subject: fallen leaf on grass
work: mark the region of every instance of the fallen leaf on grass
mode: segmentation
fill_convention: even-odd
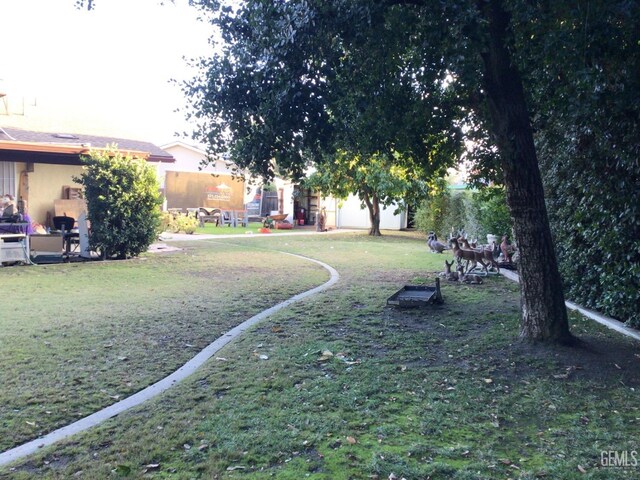
[[[352,445],[357,443],[357,441],[354,437],[350,436],[347,436],[346,439],[349,444],[353,444]]]
[[[360,360],[350,361],[344,360],[344,363],[347,365],[356,365],[361,363],[361,361]]]
[[[327,350],[324,350],[321,355],[318,359],[318,361],[326,361],[333,357],[334,356],[332,352]]]
[[[146,473],[150,471],[154,471],[159,469],[160,468],[160,464],[158,464],[152,463],[154,464],[149,464],[145,465],[145,467],[143,471],[143,473]]]
[[[566,373],[562,374],[553,375],[553,378],[558,379],[567,379],[574,373],[577,368],[578,367],[572,366],[566,368]]]
[[[284,331],[284,330],[281,326],[277,325],[271,328],[271,332],[274,333],[279,333]]]

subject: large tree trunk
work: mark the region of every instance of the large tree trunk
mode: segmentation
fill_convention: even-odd
[[[369,235],[374,236],[381,236],[380,227],[380,209],[378,196],[374,193],[370,196],[366,191],[363,197],[369,212],[371,226],[369,231]]]
[[[507,200],[520,253],[519,269],[522,313],[520,336],[526,340],[571,343],[574,338],[570,335],[563,292],[547,214],[541,177],[536,154],[530,120],[526,105],[521,77],[512,60],[506,44],[510,18],[500,0],[479,0],[481,12],[488,22],[489,38],[487,49],[483,54],[484,74],[492,131],[499,149],[506,188]]]

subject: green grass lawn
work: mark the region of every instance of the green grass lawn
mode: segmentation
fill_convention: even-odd
[[[241,239],[229,240],[238,255],[271,255],[269,249],[286,250],[324,260],[339,269],[342,278],[336,288],[283,310],[224,349],[191,378],[157,398],[94,429],[41,452],[0,474],[10,478],[98,478],[389,479],[392,473],[397,479],[507,479],[638,478],[639,469],[602,468],[601,451],[638,451],[640,368],[639,345],[580,317],[571,315],[572,330],[586,341],[582,348],[531,346],[517,341],[519,311],[518,286],[502,278],[490,278],[482,285],[443,284],[444,305],[414,310],[398,310],[385,306],[386,298],[406,283],[431,283],[447,257],[428,253],[423,240],[407,235],[390,235],[380,238],[352,234],[327,237],[274,237],[258,242]],[[313,267],[268,280],[271,287],[298,277],[324,279]],[[202,241],[201,249],[175,259],[188,262],[191,254],[206,256],[207,249],[221,249],[222,241]],[[51,371],[65,372],[62,358]],[[194,314],[197,305],[185,305],[185,310]],[[149,265],[150,259],[134,265],[139,269]],[[16,372],[27,371],[25,366],[15,365]],[[119,264],[105,264],[104,268],[120,268]]]
[[[134,260],[118,262],[78,263],[49,266],[5,268],[1,271],[4,295],[0,328],[0,449],[4,450],[75,420],[136,392],[170,373],[223,333],[252,315],[282,300],[325,281],[329,275],[320,267],[295,258],[276,253],[240,250],[236,247],[216,244],[203,248],[197,242],[176,253],[149,254]]]
[[[256,222],[250,222],[247,227],[237,226],[239,227],[225,226],[216,227],[214,223],[205,223],[204,228],[197,228],[196,233],[199,234],[222,235],[254,234],[265,235],[269,235],[259,233],[259,230],[263,227],[262,223]],[[284,230],[279,230],[272,228],[270,234],[288,233],[293,232],[301,231],[300,229]]]

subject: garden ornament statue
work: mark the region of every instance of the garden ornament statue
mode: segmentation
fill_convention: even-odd
[[[451,261],[451,263],[448,263],[445,259],[445,270],[446,271],[441,274],[449,281],[459,281],[459,273],[458,271],[452,272],[450,268],[454,265],[454,261]]]
[[[466,262],[466,268],[464,269],[467,273],[475,269],[478,263],[482,266],[483,270],[488,273],[487,265],[484,261],[484,253],[480,251],[471,249],[462,248],[460,245],[461,241],[456,238],[452,238],[449,243],[452,245],[454,257],[459,267],[464,259]],[[471,262],[471,268],[469,266]]]
[[[427,243],[429,246],[431,250],[431,252],[438,253],[442,253],[443,251],[448,249],[448,247],[440,242],[438,241],[437,236],[434,231],[430,232],[427,239]]]

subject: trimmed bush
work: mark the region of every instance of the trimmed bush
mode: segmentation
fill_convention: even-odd
[[[563,277],[567,297],[588,308],[592,308],[622,321],[633,327],[640,328],[640,188],[640,169],[631,162],[606,165],[606,159],[595,155],[585,156],[572,155],[564,161],[543,161],[543,171],[551,224],[561,273]]]
[[[183,232],[187,234],[194,234],[199,225],[199,221],[197,217],[181,213],[174,214],[169,212],[162,212],[160,219],[160,227],[158,233],[159,234],[164,232],[177,233]]]
[[[175,224],[176,232],[183,232],[187,234],[194,234],[199,224],[199,220],[194,216],[180,213],[175,218]]]
[[[91,151],[89,155],[82,157],[84,166],[82,175],[74,180],[83,185],[88,209],[88,219],[91,223],[90,245],[92,249],[101,252],[104,258],[116,258],[121,259],[133,257],[147,250],[150,244],[155,240],[158,231],[161,199],[155,171],[143,160],[134,159],[119,152],[115,146],[111,146],[105,151]]]

